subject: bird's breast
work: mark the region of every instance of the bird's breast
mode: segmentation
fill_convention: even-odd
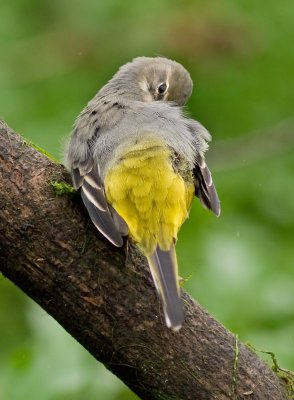
[[[151,254],[158,244],[163,251],[169,249],[172,241],[176,240],[179,228],[187,217],[193,198],[194,188],[191,179],[187,179],[189,171],[182,175],[174,168],[173,161],[174,155],[171,149],[159,140],[149,140],[142,140],[135,144],[122,155],[118,161],[108,172],[105,178],[105,189],[107,200],[128,224],[130,234],[136,242],[138,242],[147,254]]]

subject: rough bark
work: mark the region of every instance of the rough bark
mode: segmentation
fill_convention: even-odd
[[[4,123],[0,123],[0,270],[53,317],[97,359],[129,386],[142,399],[265,399],[286,400],[288,396],[285,385],[260,358],[215,320],[196,302],[183,292],[186,320],[182,329],[177,333],[166,328],[159,304],[146,262],[133,244],[128,245],[127,263],[125,249],[117,249],[107,242],[93,227],[84,211],[78,195],[64,195],[57,198],[49,182],[58,181],[70,183],[70,179],[63,166],[53,162],[30,146],[19,136],[10,130]]]

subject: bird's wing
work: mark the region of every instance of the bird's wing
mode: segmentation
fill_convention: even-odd
[[[216,216],[220,216],[220,204],[219,200],[218,195],[215,188],[210,171],[207,166],[205,162],[204,157],[198,154],[196,158],[193,171],[195,183],[195,194],[200,200],[203,205],[207,208],[213,211]]]
[[[127,235],[127,227],[125,222],[107,202],[105,195],[104,186],[99,173],[99,161],[93,159],[92,149],[94,144],[92,138],[86,142],[74,143],[75,149],[80,145],[80,151],[72,151],[71,170],[73,183],[75,188],[80,190],[81,196],[91,219],[96,228],[112,243],[116,246],[119,247],[123,245],[123,240],[122,236]],[[79,136],[78,128],[74,131],[75,139]]]
[[[200,200],[203,206],[211,210],[218,216],[220,215],[220,204],[218,196],[215,187],[213,183],[211,174],[205,162],[203,154],[208,148],[207,142],[211,141],[211,136],[207,129],[203,125],[197,121],[192,119],[188,119],[187,124],[188,128],[195,136],[198,149],[197,154],[194,165],[193,171],[195,187],[195,194]]]

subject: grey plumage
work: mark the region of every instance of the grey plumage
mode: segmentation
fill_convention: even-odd
[[[182,303],[180,296],[180,292],[177,273],[177,263],[174,245],[173,243],[171,247],[168,251],[163,251],[157,246],[153,254],[147,257],[149,263],[154,282],[162,301],[165,318],[167,326],[176,331],[182,326],[184,319],[184,315]],[[171,264],[175,266],[175,268],[171,268]]]
[[[182,108],[192,92],[192,81],[187,71],[179,63],[159,57],[154,58],[138,57],[120,68],[114,76],[97,94],[88,104],[78,117],[65,153],[65,163],[71,172],[75,188],[80,189],[83,200],[91,219],[98,230],[112,243],[117,246],[123,246],[123,236],[128,235],[128,226],[112,206],[108,204],[104,188],[104,180],[107,174],[133,146],[143,140],[160,139],[180,160],[184,160],[185,168],[194,174],[195,194],[199,198],[203,205],[219,216],[220,210],[218,197],[212,181],[210,172],[204,161],[204,153],[208,147],[207,143],[210,139],[210,134],[200,123],[185,116]],[[163,301],[167,325],[175,329],[181,326],[184,319],[177,279],[177,266],[174,245],[168,252],[157,247],[153,254],[147,255],[155,284]]]
[[[81,196],[91,219],[96,228],[113,244],[118,247],[123,246],[123,241],[122,236],[127,235],[127,230],[125,225],[120,217],[111,206],[107,204],[104,191],[104,188],[98,172],[98,168],[93,167],[89,172],[82,175],[78,169],[74,169],[72,172],[73,181],[75,188],[80,189]]]
[[[220,215],[220,204],[218,196],[215,187],[213,183],[211,174],[204,160],[203,156],[197,154],[195,162],[193,171],[195,180],[195,194],[200,200],[203,205],[207,208],[211,210],[218,216]]]

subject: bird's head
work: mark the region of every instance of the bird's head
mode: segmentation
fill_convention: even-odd
[[[193,83],[189,74],[185,68],[180,64],[174,61],[161,57],[157,57],[153,58],[149,57],[139,57],[121,67],[116,76],[121,82],[123,80],[132,87],[132,91],[136,93],[141,101],[148,102],[161,100],[173,103],[180,106],[184,105],[190,96],[192,92]]]

